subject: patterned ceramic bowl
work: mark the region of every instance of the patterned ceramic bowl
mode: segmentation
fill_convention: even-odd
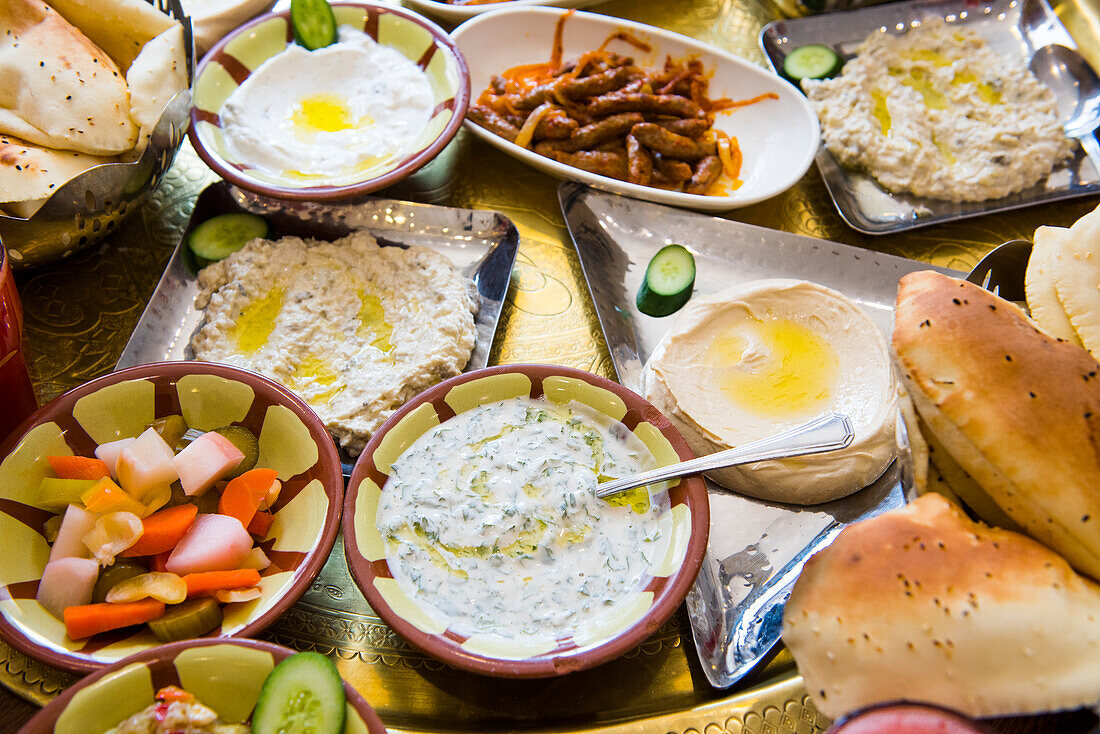
[[[63,624],[36,601],[36,591],[50,550],[42,526],[54,514],[33,506],[33,496],[49,469],[45,455],[91,455],[98,444],[139,434],[154,418],[181,413],[189,426],[203,431],[235,423],[249,428],[259,439],[258,466],[276,469],[284,485],[273,509],[275,520],[266,538],[258,543],[273,563],[263,574],[260,599],[226,606],[219,635],[247,637],[258,633],[291,605],[306,590],[328,556],[337,534],[344,478],[334,444],[320,419],[300,398],[260,375],[225,365],[197,362],[167,362],[139,366],[108,374],[65,393],[33,413],[0,447],[0,530],[4,551],[0,556],[0,637],[26,654],[54,666],[78,672],[90,671],[159,644],[144,627],[104,633],[77,642],[67,637]]]
[[[229,96],[261,63],[285,49],[293,37],[288,11],[264,15],[244,25],[217,43],[204,58],[196,73],[189,136],[200,157],[221,176],[237,186],[270,198],[315,201],[352,199],[396,183],[424,166],[446,146],[460,128],[471,92],[467,64],[448,35],[431,21],[399,7],[361,3],[332,4],[337,23],[361,29],[382,45],[392,47],[417,64],[429,78],[435,107],[430,120],[417,139],[398,156],[387,158],[331,183],[320,185],[308,180],[270,174],[239,160],[227,144],[218,113]]]
[[[195,695],[200,702],[214,710],[224,723],[238,723],[247,720],[255,706],[262,683],[274,666],[295,651],[274,644],[252,640],[218,640],[200,639],[169,644],[134,655],[80,680],[42,710],[20,730],[20,734],[86,734],[106,731],[154,703],[154,692],[167,685],[176,685]],[[346,734],[384,734],[385,729],[375,713],[363,698],[345,681],[344,686],[347,702]]]
[[[433,427],[479,405],[522,396],[541,397],[561,405],[575,400],[611,417],[643,441],[660,466],[692,458],[688,446],[670,422],[642,397],[609,380],[576,369],[545,365],[509,365],[482,369],[450,379],[414,397],[376,432],[355,465],[346,495],[343,522],[346,558],[354,578],[370,604],[389,625],[417,647],[451,665],[484,674],[520,678],[546,677],[572,672],[606,662],[642,642],[667,620],[683,599],[699,570],[706,547],[709,525],[709,505],[703,480],[697,476],[680,480],[666,492],[651,492],[652,504],[658,508],[663,545],[646,566],[639,584],[621,599],[567,637],[549,642],[533,642],[521,632],[467,636],[455,631],[439,613],[413,599],[394,578],[387,556],[387,544],[375,521],[392,463],[420,436]]]

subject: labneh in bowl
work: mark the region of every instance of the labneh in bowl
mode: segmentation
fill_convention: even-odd
[[[222,115],[225,102],[263,63],[295,43],[288,11],[265,14],[242,26],[218,42],[203,59],[195,75],[189,136],[198,155],[217,173],[236,186],[264,197],[287,200],[318,201],[353,200],[406,178],[433,159],[449,143],[461,125],[471,93],[467,64],[449,36],[430,20],[400,7],[365,3],[333,3],[337,24],[360,30],[383,47],[393,48],[423,71],[429,83],[434,107],[426,124],[407,145],[389,157],[365,161],[337,175],[316,178],[287,169],[276,173],[247,160],[228,140]],[[341,82],[347,83],[349,71],[335,67],[330,79],[310,79],[310,94],[337,96],[340,105],[353,103],[339,95]],[[317,140],[323,130],[331,132],[344,123],[336,110],[323,101],[317,119],[323,127],[314,131]],[[286,107],[302,111],[301,100],[287,98]],[[362,129],[356,123],[345,130]]]
[[[255,706],[262,683],[275,665],[292,654],[294,650],[270,643],[244,639],[221,640],[197,639],[164,645],[124,659],[78,681],[39,712],[20,730],[20,734],[84,734],[108,731],[155,702],[154,696],[159,689],[171,685],[181,687],[217,713],[221,722],[229,724],[247,721]],[[385,729],[375,712],[356,690],[344,681],[347,703],[344,733],[349,734],[384,734]]]
[[[459,506],[440,525],[461,534],[488,527],[488,541],[455,544],[450,536],[423,547],[435,566],[466,580],[452,597],[455,606],[447,613],[412,587],[435,572],[423,566],[402,570],[397,540],[388,541],[378,522],[380,508],[385,516],[411,495],[386,484],[390,476],[436,476],[429,470],[394,471],[393,465],[424,434],[437,426],[457,428],[459,441],[465,441],[464,423],[483,406],[512,399],[545,398],[557,415],[548,418],[540,409],[509,425],[520,426],[465,446],[478,451],[503,435],[526,436],[523,428],[548,420],[574,441],[572,430],[604,423],[609,442],[585,432],[583,446],[601,446],[597,456],[612,456],[619,446],[633,447],[660,466],[691,458],[690,449],[666,418],[640,396],[613,382],[582,370],[548,365],[508,365],[482,369],[446,380],[413,398],[375,433],[356,464],[346,494],[343,521],[345,555],[353,577],[374,610],[412,645],[454,667],[489,675],[514,678],[538,678],[570,673],[609,661],[647,639],[679,606],[697,575],[707,546],[709,507],[704,481],[696,475],[625,495],[605,516],[594,493],[577,498],[588,519],[576,514],[561,522],[544,521],[541,512],[556,501],[551,480],[532,479],[519,494],[516,482],[502,482],[503,468],[492,473],[477,469],[478,457],[463,456],[455,466],[472,467],[471,492],[482,495],[488,508],[512,490],[518,504],[510,515],[519,521],[508,528],[509,511],[483,525],[488,516],[466,516]],[[506,451],[503,442],[487,451],[512,464],[507,471],[528,471],[531,466],[561,467],[569,461],[545,448],[558,439],[542,437],[530,444],[538,455],[525,462],[526,450]],[[613,557],[596,547],[610,527],[635,526],[646,528],[646,541]],[[569,601],[582,585],[585,558],[597,561],[585,581],[620,585],[612,602],[594,592],[591,612]],[[475,596],[505,575],[521,583],[518,589],[496,593],[510,608],[502,614],[477,610]],[[554,573],[571,577],[548,592],[533,577],[541,572],[546,545],[561,559]],[[563,614],[577,614],[577,621],[548,630],[539,617],[561,594]],[[418,537],[434,532],[427,522],[416,519],[416,508],[400,519]],[[498,570],[462,570],[462,556],[483,559]],[[491,415],[469,430],[490,432],[509,419]],[[565,473],[564,492],[585,493],[584,483],[572,483]],[[479,614],[497,627],[490,630],[469,619]],[[565,411],[583,418],[576,425],[560,419]],[[437,491],[441,498],[450,494],[439,480]],[[394,538],[410,536],[387,527]],[[458,570],[449,572],[448,557]]]
[[[208,637],[246,637],[258,634],[306,592],[327,558],[336,537],[343,496],[343,478],[339,458],[330,435],[314,412],[287,389],[257,374],[226,365],[197,362],[166,362],[138,366],[108,374],[64,393],[35,412],[0,445],[0,533],[5,551],[0,554],[0,587],[6,590],[0,605],[0,637],[24,653],[47,664],[76,672],[88,672],[160,644],[145,625],[101,633],[82,641],[68,638],[64,624],[35,600],[50,550],[43,523],[57,514],[33,505],[42,480],[51,471],[46,455],[92,456],[98,444],[138,435],[156,418],[181,413],[189,427],[204,431],[233,424],[247,428],[259,439],[257,466],[276,470],[284,486],[271,509],[274,520],[266,535],[254,542],[273,563],[261,573],[259,599],[222,606],[223,621]]]

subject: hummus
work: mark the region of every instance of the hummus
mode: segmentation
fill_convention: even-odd
[[[369,233],[359,230],[332,243],[289,236],[276,241],[256,239],[229,257],[200,271],[196,306],[204,310],[203,322],[190,340],[195,359],[227,363],[259,372],[284,384],[305,399],[349,452],[358,455],[372,432],[412,395],[463,370],[474,346],[477,297],[472,283],[457,273],[446,256],[425,247],[380,247]]]
[[[429,121],[435,104],[430,83],[422,69],[395,49],[381,45],[361,31],[344,25],[339,30],[339,42],[312,52],[294,44],[263,62],[226,100],[219,113],[227,149],[240,161],[284,184],[290,181],[305,185],[337,185],[363,179],[368,174],[386,169],[417,141]]]
[[[764,438],[830,412],[847,414],[857,435],[847,450],[720,469],[707,474],[712,480],[738,492],[774,501],[811,505],[843,497],[873,482],[895,457],[894,423],[897,410],[897,386],[884,335],[857,305],[836,291],[805,281],[776,279],[756,281],[691,301],[652,355],[645,369],[645,396],[674,423],[697,455],[704,455]]]
[[[819,116],[827,149],[845,166],[864,169],[888,190],[959,202],[1000,198],[1035,185],[1071,154],[1073,147],[1057,119],[1055,96],[1028,71],[1020,60],[995,53],[977,33],[934,18],[900,36],[877,30],[858,47],[856,58],[846,63],[840,76],[829,80],[803,80],[803,88]]]

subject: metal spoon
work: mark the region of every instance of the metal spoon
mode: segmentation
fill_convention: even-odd
[[[829,451],[847,447],[854,438],[854,431],[847,416],[830,413],[781,433],[737,447],[687,461],[680,462],[619,479],[610,480],[599,484],[596,490],[597,497],[604,498],[617,493],[669,479],[735,465],[760,461],[786,458]]]
[[[1052,44],[1038,49],[1031,58],[1030,67],[1038,79],[1054,92],[1057,102],[1057,112],[1067,136],[1078,139],[1089,157],[1098,176],[1100,176],[1100,146],[1094,132],[1100,124],[1100,79],[1095,71],[1077,51],[1062,45]]]

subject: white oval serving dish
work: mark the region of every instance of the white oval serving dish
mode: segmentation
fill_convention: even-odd
[[[577,12],[564,23],[563,59],[570,59],[597,48],[610,34],[623,29],[653,46],[651,52],[642,52],[619,40],[607,47],[632,56],[637,65],[647,68],[661,67],[667,55],[677,58],[698,57],[711,74],[709,98],[749,99],[773,91],[779,97],[717,114],[714,127],[737,138],[743,154],[742,187],[725,196],[694,195],[638,185],[577,169],[511,143],[466,119],[465,126],[474,134],[511,155],[551,175],[641,199],[704,211],[723,211],[759,202],[783,192],[797,182],[811,166],[820,141],[819,121],[804,95],[788,81],[740,57],[680,34],[634,22],[587,12]],[[555,25],[564,11],[555,8],[527,6],[507,8],[477,16],[458,27],[451,35],[467,61],[471,77],[471,98],[475,101],[494,75],[517,65],[544,62],[550,59]]]

